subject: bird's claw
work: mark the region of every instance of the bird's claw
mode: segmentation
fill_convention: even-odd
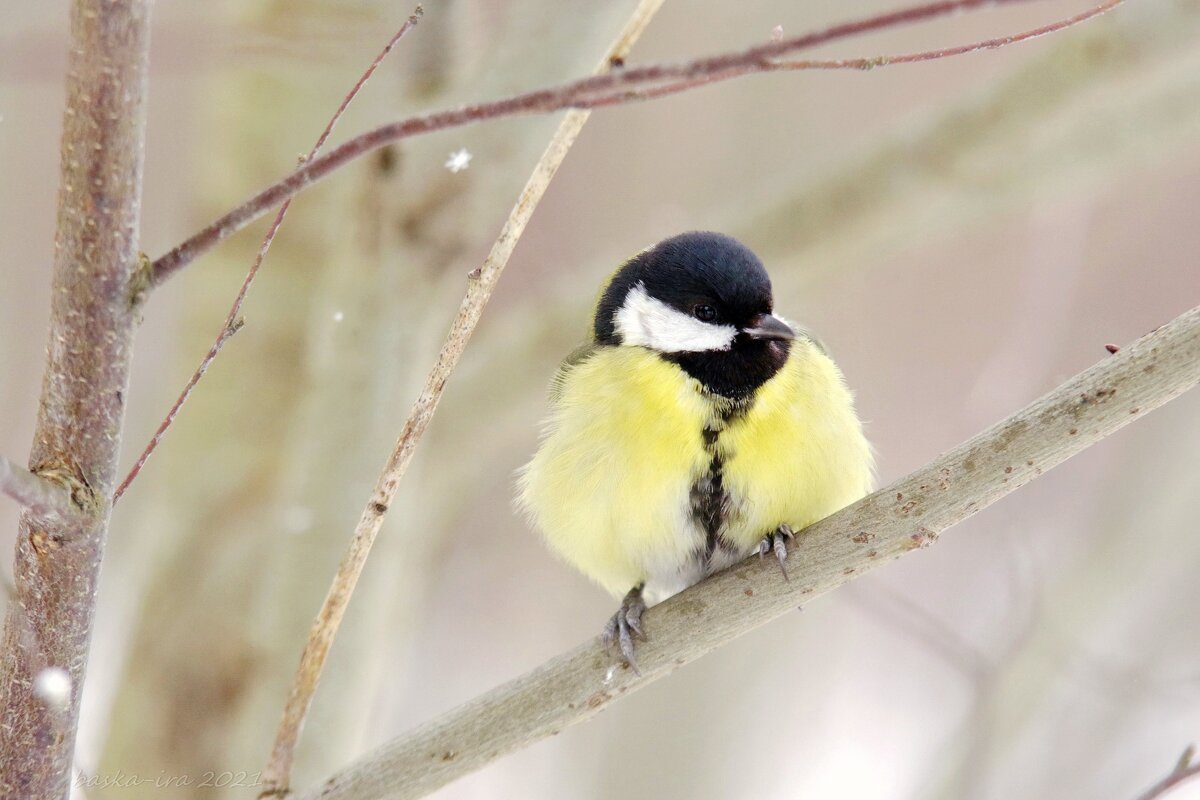
[[[605,649],[611,652],[616,649],[635,674],[641,675],[634,656],[635,639],[646,639],[641,623],[641,617],[646,608],[642,595],[642,586],[639,585],[626,594],[618,610],[602,629],[601,639]]]
[[[771,552],[775,554],[785,581],[789,580],[785,563],[788,555],[787,543],[795,538],[795,534],[792,528],[786,524],[781,524],[777,529],[763,538],[760,543],[758,550],[760,558],[764,555]]]

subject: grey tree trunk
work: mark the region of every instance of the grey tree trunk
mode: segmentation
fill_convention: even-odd
[[[27,512],[22,516],[13,571],[17,598],[8,605],[0,661],[0,797],[59,798],[68,795],[81,692],[85,677],[97,584],[109,520],[108,498],[115,482],[136,313],[130,283],[137,270],[149,34],[149,4],[143,0],[76,0],[71,9],[71,34],[52,291],[51,328],[36,430],[29,462],[32,471],[68,487],[82,514],[79,530]],[[45,669],[64,670],[70,679],[70,694],[61,705],[35,692],[36,677]]]

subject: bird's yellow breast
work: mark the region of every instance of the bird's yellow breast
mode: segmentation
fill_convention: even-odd
[[[739,557],[749,554],[764,536],[785,523],[798,530],[862,496],[871,484],[871,455],[842,378],[834,363],[809,340],[797,339],[783,368],[757,391],[748,406],[737,407],[708,393],[678,366],[641,347],[602,347],[564,373],[540,449],[521,475],[519,502],[558,554],[617,596],[642,583],[660,584],[674,591],[706,574],[704,562],[712,541],[696,518],[696,485],[717,470],[725,498],[720,540]]]

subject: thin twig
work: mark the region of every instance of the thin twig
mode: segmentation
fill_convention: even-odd
[[[1009,36],[991,38],[966,45],[899,55],[837,60],[799,60],[776,62],[771,69],[784,71],[822,69],[844,69],[867,70],[900,64],[916,63],[957,56],[979,51],[995,49],[1049,35],[1101,15],[1121,4],[1125,0],[1107,0],[1099,5],[1075,15],[1040,27]]]
[[[565,116],[540,158],[482,266],[470,274],[468,289],[433,368],[411,411],[355,529],[353,537],[307,639],[282,716],[269,762],[263,773],[264,788],[259,797],[287,795],[297,742],[332,644],[361,573],[416,446],[439,403],[446,382],[455,367],[523,231],[551,181],[591,113],[576,109]],[[600,75],[625,58],[665,0],[641,0],[622,30],[595,70]]]
[[[503,99],[410,117],[366,132],[340,145],[322,157],[306,163],[286,177],[253,196],[155,261],[150,268],[150,284],[156,287],[224,239],[245,227],[272,207],[331,174],[345,164],[385,144],[408,137],[508,116],[549,112],[570,108],[592,108],[645,100],[685,91],[705,84],[782,69],[778,59],[795,52],[848,37],[921,21],[959,11],[1026,0],[952,0],[921,5],[738,51],[676,64],[660,64],[634,69],[625,69]],[[1090,18],[1122,2],[1109,0],[1084,18]],[[1074,18],[1076,22],[1056,23],[1056,30],[1082,20]],[[865,60],[879,62],[887,57]],[[1021,33],[1011,39],[1021,41]]]
[[[1183,752],[1170,773],[1139,796],[1136,800],[1156,800],[1167,795],[1172,789],[1176,788],[1192,778],[1200,775],[1200,762],[1193,763],[1195,752],[1195,745],[1189,745]]]
[[[362,800],[418,798],[505,755],[589,718],[615,701],[747,632],[903,554],[933,544],[942,531],[981,510],[1060,463],[1200,383],[1200,310],[1198,306],[1057,387],[1045,396],[902,479],[803,531],[788,582],[774,563],[751,558],[648,610],[644,622],[653,636],[639,646],[640,675],[612,667],[598,637],[380,747],[307,792],[299,793],[297,800]]]
[[[0,491],[9,496],[30,511],[40,516],[53,516],[63,520],[70,520],[79,515],[80,510],[72,501],[70,490],[66,487],[47,478],[32,472],[0,456]]]
[[[199,381],[205,374],[228,339],[237,333],[243,325],[243,319],[237,318],[232,323],[227,319],[216,339],[208,351],[129,472],[115,490],[112,501],[115,505],[132,482],[140,473],[147,460],[156,448],[186,402]],[[260,262],[256,260],[255,265],[243,286],[234,305],[235,309],[240,306],[251,278]],[[281,208],[281,213],[286,209],[286,205]]]
[[[290,197],[282,205],[267,232],[219,333],[214,342],[129,472],[115,491],[113,497],[114,505],[137,476],[170,427],[197,384],[203,377],[227,341],[243,327],[244,319],[239,315],[248,292],[279,230],[292,202]],[[398,43],[418,22],[424,9],[419,5],[378,54],[344,98],[308,154],[300,160],[303,164],[315,157],[325,143],[347,108],[374,73],[378,66]]]
[[[1101,15],[1121,4],[1125,0],[1107,0],[1101,4],[1071,17],[1013,35],[992,38],[954,47],[901,54],[847,59],[775,61],[767,65],[748,67],[738,74],[757,72],[820,70],[848,70],[867,71],[889,66],[930,61],[999,48],[1052,34]],[[691,89],[737,76],[733,74],[722,74],[673,82],[620,96],[613,96],[594,102],[590,107],[595,108],[623,104],[632,100],[649,100]]]

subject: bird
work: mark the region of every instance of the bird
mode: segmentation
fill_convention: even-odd
[[[788,548],[798,531],[869,493],[874,479],[874,457],[841,371],[815,335],[775,314],[771,280],[760,259],[743,243],[719,232],[691,231],[668,238],[640,252],[621,265],[604,284],[594,308],[590,337],[563,361],[550,386],[550,409],[536,453],[518,475],[517,504],[554,553],[622,601],[600,633],[604,647],[638,672],[634,641],[647,638],[641,618],[646,608],[753,554],[774,554],[785,577]]]

